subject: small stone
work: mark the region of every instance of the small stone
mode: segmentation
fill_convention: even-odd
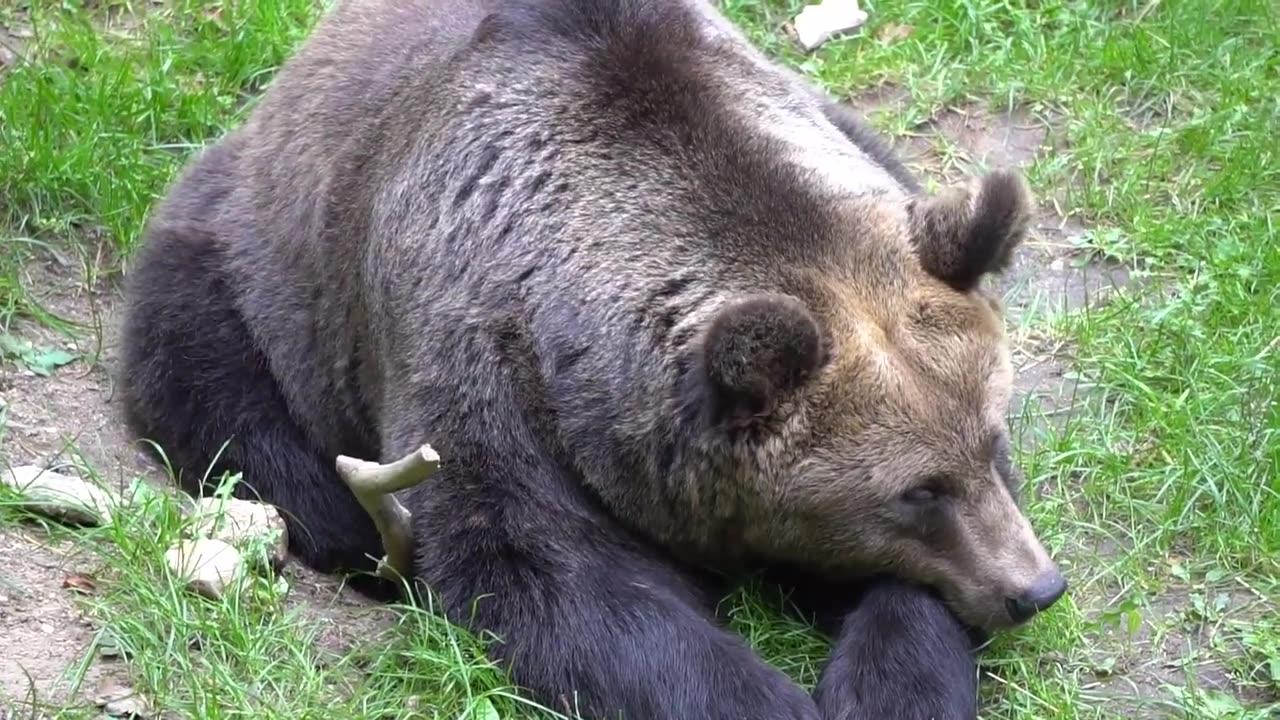
[[[94,697],[95,704],[102,709],[107,716],[117,718],[130,718],[139,719],[148,718],[151,713],[150,705],[146,698],[132,688],[122,684],[111,678],[107,678],[99,684]]]
[[[24,465],[0,473],[0,482],[16,491],[21,497],[24,508],[67,522],[85,525],[109,525],[117,499],[114,495],[79,478],[47,470],[39,466]]]
[[[1049,265],[1049,269],[1054,272],[1061,272],[1065,270],[1066,262],[1064,258],[1055,258]]]
[[[235,547],[224,541],[208,538],[181,541],[167,551],[165,557],[169,569],[185,583],[188,589],[210,599],[219,599],[244,578],[246,565],[244,559]]]
[[[237,548],[243,555],[247,555],[256,567],[263,570],[267,566],[276,569],[282,568],[287,561],[288,545],[287,528],[280,513],[274,506],[242,499],[208,497],[198,500],[192,514],[193,520],[193,532],[198,536],[220,540]]]

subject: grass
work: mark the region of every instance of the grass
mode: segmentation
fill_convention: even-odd
[[[392,607],[373,642],[367,637],[353,651],[340,654],[320,636],[323,627],[313,615],[319,604],[265,577],[253,576],[246,591],[215,604],[183,591],[166,566],[164,553],[189,534],[190,520],[175,494],[158,492],[141,482],[133,484],[128,511],[117,513],[105,527],[72,530],[39,520],[19,509],[16,495],[0,488],[0,515],[6,522],[27,521],[41,524],[42,543],[57,546],[93,585],[80,602],[103,623],[88,650],[89,657],[105,652],[129,661],[134,685],[143,691],[153,707],[209,720],[242,716],[250,708],[260,718],[392,717],[412,708],[442,716],[480,718],[529,716],[529,703],[515,696],[474,638],[437,619],[428,608]],[[54,718],[100,718],[101,711],[77,706],[42,708]],[[80,683],[79,666],[66,678],[74,685]]]
[[[906,91],[904,106],[872,119],[894,137],[928,132],[920,125],[948,108],[976,105],[997,113],[1015,108],[1052,126],[1057,145],[1027,169],[1034,187],[1050,204],[1088,224],[1079,249],[1124,265],[1136,282],[1103,305],[1036,318],[1036,330],[1070,343],[1070,370],[1088,392],[1071,414],[1038,433],[1020,457],[1036,496],[1028,512],[1072,577],[1073,594],[1022,632],[1000,637],[985,664],[984,718],[1174,717],[1254,720],[1280,713],[1280,259],[1274,220],[1280,207],[1280,10],[1269,0],[1131,2],[920,0],[863,3],[872,18],[863,36],[803,57],[788,45],[779,28],[801,3],[725,0],[722,5],[756,42],[844,96],[888,85]],[[9,238],[0,254],[0,329],[19,317],[54,323],[21,271],[53,251],[79,259],[86,278],[113,277],[126,261],[150,205],[190,150],[233,124],[317,15],[315,1],[178,0],[141,15],[120,3],[65,2],[0,7],[0,27],[35,27],[23,61],[0,78],[0,239]],[[159,554],[179,529],[172,512],[150,508],[94,534],[52,529],[98,559],[109,582],[89,601],[114,639],[128,650],[137,683],[165,708],[212,719],[261,709],[268,717],[408,716],[407,697],[426,715],[487,718],[531,715],[478,653],[479,645],[419,610],[406,613],[404,630],[319,665],[312,618],[270,592],[245,605],[214,605],[187,598],[164,582]],[[729,600],[731,622],[777,665],[810,685],[822,661],[822,643],[744,591]],[[893,41],[876,40],[889,23],[911,34]]]

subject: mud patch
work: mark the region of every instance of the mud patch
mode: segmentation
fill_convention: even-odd
[[[1230,586],[1167,589],[1150,602],[1134,610],[1139,620],[1131,633],[1122,623],[1107,624],[1094,634],[1095,643],[1086,651],[1095,678],[1081,687],[1088,696],[1102,700],[1123,717],[1146,718],[1185,717],[1185,706],[1176,700],[1179,695],[1191,692],[1232,696],[1245,706],[1261,706],[1279,699],[1273,692],[1231,670],[1244,656],[1235,627],[1255,625],[1270,605],[1254,591]]]
[[[0,9],[0,83],[3,83],[7,72],[21,61],[24,56],[27,44],[34,33],[18,14],[12,11]]]
[[[92,475],[107,484],[121,489],[137,477],[165,486],[168,478],[126,434],[114,396],[113,374],[117,357],[116,336],[116,295],[109,287],[87,289],[68,274],[59,262],[30,263],[25,270],[25,287],[41,289],[34,294],[41,306],[80,328],[73,338],[33,322],[19,320],[10,329],[10,333],[39,347],[66,350],[79,359],[45,377],[6,364],[0,374],[0,394],[6,405],[6,423],[1,461],[14,464],[29,463]]]
[[[104,674],[117,669],[102,663],[81,664],[93,649],[95,633],[92,623],[78,608],[63,583],[66,578],[84,569],[66,559],[65,548],[51,548],[38,535],[19,528],[1,528],[0,533],[0,659],[0,717],[4,717],[4,710],[19,707],[66,706],[85,691],[91,690]]]

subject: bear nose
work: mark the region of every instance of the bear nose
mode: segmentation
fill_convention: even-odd
[[[1055,603],[1065,594],[1067,587],[1067,581],[1059,571],[1055,570],[1041,576],[1029,589],[1019,595],[1007,598],[1006,607],[1009,614],[1016,623],[1021,623],[1028,620],[1038,613],[1050,607]]]

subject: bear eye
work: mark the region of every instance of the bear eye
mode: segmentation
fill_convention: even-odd
[[[903,495],[903,500],[911,504],[927,504],[936,500],[939,494],[933,489],[929,487],[917,487],[906,491]]]
[[[904,492],[901,498],[906,502],[913,505],[925,505],[933,503],[940,499],[942,495],[942,480],[939,478],[933,478]]]

